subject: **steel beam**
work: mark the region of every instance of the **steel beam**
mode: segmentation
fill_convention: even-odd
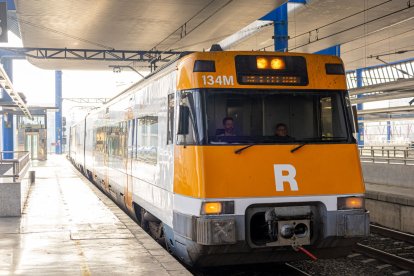
[[[396,107],[391,107],[383,108],[369,109],[358,111],[358,114],[362,115],[373,114],[381,113],[381,114],[400,113],[407,113],[414,112],[414,106],[400,106]]]
[[[36,48],[0,47],[0,50],[6,51],[36,59],[56,59],[79,60],[109,61],[118,61],[141,62],[148,62],[152,63],[157,62],[168,62],[172,60],[171,57],[180,55],[183,52],[175,51],[153,51],[131,50],[120,50],[82,49],[58,48]]]
[[[352,104],[360,104],[370,102],[380,101],[385,100],[389,100],[407,98],[414,97],[414,89],[409,90],[411,91],[399,91],[383,93],[379,93],[368,95],[364,95],[364,97],[357,98],[355,99],[351,99]]]
[[[91,104],[91,103],[95,104],[98,103],[103,104],[110,100],[110,98],[64,98],[61,100],[73,101],[71,102],[82,103]]]
[[[367,122],[376,122],[401,121],[414,120],[414,114],[370,114],[372,115],[369,114],[365,115],[361,115],[362,121]]]
[[[414,79],[402,79],[396,81],[373,85],[351,89],[349,90],[350,94],[351,95],[355,95],[371,93],[378,92],[386,92],[399,91],[412,90],[414,86]]]

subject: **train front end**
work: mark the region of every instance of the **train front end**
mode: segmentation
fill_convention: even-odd
[[[210,52],[190,54],[180,61],[177,75],[178,89],[175,104],[175,130],[174,167],[173,228],[165,230],[169,247],[188,264],[202,266],[247,263],[258,263],[284,261],[307,258],[297,249],[305,248],[319,258],[337,257],[348,253],[355,242],[369,234],[369,216],[364,205],[364,186],[356,142],[354,136],[354,123],[346,86],[343,65],[339,58],[330,56],[284,53],[242,52]],[[279,132],[281,126],[285,131]]]

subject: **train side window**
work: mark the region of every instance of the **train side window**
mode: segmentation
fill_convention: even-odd
[[[321,97],[320,101],[321,111],[321,135],[323,138],[336,137],[346,137],[346,128],[343,114],[340,113],[343,111],[340,99],[338,96],[329,95],[325,97]]]
[[[96,151],[103,153],[104,151],[104,139],[105,135],[104,131],[105,131],[103,127],[99,127],[96,129],[94,129],[95,134],[96,133],[95,137],[96,141],[95,147]]]
[[[174,114],[175,98],[174,94],[169,94],[168,97],[168,109],[167,136],[167,144],[171,144],[173,143],[174,129]]]
[[[139,118],[138,117],[137,132],[137,160],[140,161],[151,164],[157,164],[158,135],[158,116],[144,116]]]
[[[189,123],[188,128],[188,133],[184,134],[179,134],[180,130],[179,130],[181,122],[178,122],[177,136],[177,141],[176,141],[178,145],[193,145],[203,143],[204,139],[203,126],[202,118],[203,119],[202,113],[201,98],[199,91],[193,90],[187,91],[181,91],[179,95],[180,98],[178,99],[180,108],[178,113],[181,113],[181,108],[188,109],[188,117],[184,122]],[[178,118],[179,121],[182,118]]]

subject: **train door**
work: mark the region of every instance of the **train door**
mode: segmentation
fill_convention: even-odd
[[[107,191],[109,192],[109,141],[110,143],[109,139],[110,127],[105,127],[105,137],[104,135],[105,144],[103,156],[103,188]]]
[[[128,128],[127,151],[127,156],[126,160],[127,160],[126,166],[127,178],[127,184],[125,190],[125,194],[124,198],[125,206],[132,211],[133,211],[132,201],[133,201],[132,195],[133,191],[132,165],[132,164],[134,157],[135,139],[136,141],[135,132],[136,134],[135,125],[135,120],[133,119],[129,119],[128,122]],[[128,117],[132,117],[132,115]]]

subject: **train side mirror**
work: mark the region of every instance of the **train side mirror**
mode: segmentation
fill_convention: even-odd
[[[353,105],[352,108],[353,117],[354,121],[355,129],[356,133],[359,133],[358,117],[357,108],[357,106]]]
[[[186,106],[180,105],[179,110],[179,114],[178,133],[180,135],[188,135],[189,133],[189,123],[190,111],[188,106]]]

